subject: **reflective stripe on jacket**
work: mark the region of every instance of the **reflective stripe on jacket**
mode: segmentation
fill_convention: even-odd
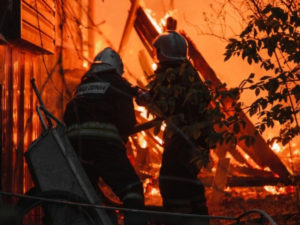
[[[69,138],[81,136],[86,136],[99,137],[113,139],[118,141],[123,142],[121,137],[119,134],[118,130],[115,125],[108,123],[103,123],[91,121],[92,122],[87,122],[80,124],[76,124],[72,125],[67,128],[67,134]]]

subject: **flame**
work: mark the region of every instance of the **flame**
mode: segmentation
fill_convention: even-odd
[[[271,169],[268,167],[266,167],[262,170],[269,172],[271,172]]]
[[[146,14],[149,19],[154,26],[158,32],[159,33],[163,33],[167,24],[166,23],[167,18],[169,17],[173,17],[175,13],[175,10],[170,10],[161,18],[159,22],[153,17],[155,17],[155,13],[150,9],[145,9]]]
[[[147,141],[145,139],[145,133],[143,130],[140,135],[139,133],[138,136],[138,140],[139,144],[142,148],[146,148],[148,145]]]
[[[166,23],[167,18],[169,17],[173,17],[175,13],[175,10],[169,10],[165,15],[162,19],[161,17],[160,24],[162,27],[166,27],[167,24]]]
[[[163,144],[163,140],[157,136],[154,136],[154,137],[159,143],[161,146]]]
[[[160,193],[159,188],[154,186],[152,178],[146,178],[143,183],[144,191],[145,195],[149,195],[150,197],[151,199],[151,197],[160,196]]]
[[[278,143],[276,142],[275,141],[271,147],[272,150],[277,153],[281,152],[282,150]]]
[[[164,122],[162,122],[161,130],[164,131],[166,128],[166,123]]]
[[[274,195],[286,194],[287,191],[285,187],[271,186],[266,186],[268,185],[264,186],[264,189],[268,192]]]
[[[244,150],[237,146],[236,150],[239,152],[240,152],[240,154],[244,156],[245,160],[246,159],[248,164],[253,168],[259,169],[263,169],[248,155],[245,151],[244,153]]]
[[[83,60],[83,65],[81,65],[85,68],[88,68],[88,62],[85,60]]]
[[[155,63],[152,64],[152,69],[155,71],[157,68],[157,64]]]
[[[158,188],[152,187],[151,186],[150,195],[155,196],[153,195],[158,195],[160,192]]]
[[[163,30],[161,26],[154,18],[154,14],[152,10],[150,9],[145,9],[146,14],[149,19],[154,26],[158,32],[158,33],[162,33],[163,31]]]
[[[136,109],[139,113],[140,111],[140,115],[144,118],[147,119],[149,119],[147,118],[152,119],[148,117],[151,117],[150,115],[148,116],[148,113],[145,107],[141,106],[137,106]]]

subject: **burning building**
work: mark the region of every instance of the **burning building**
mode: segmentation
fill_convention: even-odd
[[[41,129],[35,109],[37,100],[30,85],[30,79],[35,78],[45,104],[50,111],[60,119],[66,103],[71,98],[73,89],[97,52],[107,45],[118,50],[124,59],[126,71],[125,75],[128,80],[143,87],[147,84],[147,76],[153,73],[155,66],[152,56],[152,41],[160,33],[164,31],[166,24],[166,19],[181,10],[183,2],[170,1],[169,10],[165,10],[167,1],[149,3],[150,7],[160,3],[164,5],[165,11],[155,7],[151,10],[145,2],[135,0],[118,2],[118,8],[114,1],[106,1],[100,3],[94,0],[61,1],[57,0],[25,0],[11,1],[7,0],[0,8],[3,16],[0,25],[1,42],[0,49],[1,104],[1,191],[23,194],[33,186],[23,155],[30,143],[40,135]],[[284,193],[296,193],[298,178],[300,152],[297,140],[284,147],[276,143],[271,146],[266,143],[266,137],[258,136],[253,146],[248,146],[243,142],[239,142],[236,147],[229,144],[220,145],[211,155],[211,166],[203,170],[199,177],[209,190],[211,207],[221,203],[217,200],[228,193],[243,194],[245,199],[260,195],[257,190],[272,195]],[[157,181],[161,161],[163,140],[161,134],[154,135],[151,128],[131,136],[127,145],[128,155],[144,183],[144,188],[147,205],[162,206]],[[221,80],[215,71],[204,57],[203,47],[199,46],[194,24],[188,27],[189,19],[193,19],[198,14],[194,12],[193,16],[182,15],[177,17],[178,26],[189,42],[189,57],[203,79],[211,80],[215,87],[220,84]],[[136,115],[139,123],[143,123],[152,119],[143,107],[136,106]],[[251,119],[245,114],[246,126],[242,132],[254,132],[255,128]],[[199,7],[197,1],[189,1],[190,11],[193,5]],[[216,56],[208,49],[211,62]],[[101,7],[106,8],[110,13],[101,11]],[[157,9],[162,16],[154,15]],[[104,14],[102,16],[97,15],[98,10]],[[118,36],[116,31],[113,26],[118,27]],[[222,74],[222,80],[227,78]],[[177,3],[179,8],[174,9]],[[220,66],[219,62],[213,64]],[[134,57],[136,62],[130,59]],[[114,14],[122,11],[119,15]],[[109,189],[106,194],[110,195]]]

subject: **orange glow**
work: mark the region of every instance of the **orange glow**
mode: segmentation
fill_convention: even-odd
[[[158,188],[152,187],[150,193],[150,195],[155,196],[153,195],[158,195],[160,193]]]
[[[237,147],[236,150],[240,152],[240,154],[242,154],[252,168],[261,169],[262,169],[248,154],[244,152],[241,148]]]
[[[138,135],[138,140],[139,144],[142,148],[146,148],[148,145],[147,141],[145,139],[145,134],[142,130],[141,134]]]

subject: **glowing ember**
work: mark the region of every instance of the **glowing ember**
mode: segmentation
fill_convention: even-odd
[[[271,169],[268,167],[266,167],[262,170],[266,171],[271,172]]]

